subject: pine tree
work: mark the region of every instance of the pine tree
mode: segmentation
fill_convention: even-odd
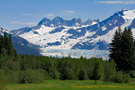
[[[99,64],[100,63],[96,61],[94,66],[93,73],[93,79],[95,80],[95,84],[96,84],[96,80],[99,80],[101,76],[101,69]]]
[[[79,80],[83,80],[87,79],[86,72],[84,69],[80,69],[79,76]]]
[[[133,37],[132,32],[130,28],[127,30],[126,27],[122,33],[120,28],[120,26],[117,32],[116,30],[116,32],[113,39],[111,45],[110,43],[111,47],[110,54],[110,59],[113,59],[115,62],[118,70],[129,71],[127,70],[132,70],[134,65],[133,64],[134,58],[133,60],[134,56],[134,52],[133,41]]]
[[[110,45],[110,58],[111,60],[115,60],[116,65],[117,63],[117,68],[120,68],[121,66],[120,67],[121,63],[121,54],[122,56],[121,46],[122,32],[121,28],[119,27],[117,31],[116,31],[111,44]]]
[[[12,45],[11,36],[9,34],[9,38],[5,32],[3,37],[2,35],[0,38],[0,54],[6,54],[12,56],[16,56],[17,55],[15,50]]]
[[[133,37],[132,32],[130,28],[128,30],[125,28],[122,36],[122,40],[121,43],[122,41],[121,47],[122,53],[123,51],[121,58],[122,56],[121,61],[122,62],[121,65],[122,65],[121,69],[125,71],[132,70],[133,68],[132,69],[133,65],[132,66],[133,62],[134,50],[133,41]]]

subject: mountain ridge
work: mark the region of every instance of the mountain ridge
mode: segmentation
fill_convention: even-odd
[[[32,43],[39,46],[42,49],[46,48],[55,49],[85,49],[89,50],[93,49],[104,50],[109,50],[109,44],[110,44],[114,34],[118,27],[121,26],[122,29],[130,26],[132,27],[133,34],[135,37],[135,29],[134,31],[135,25],[135,10],[130,10],[125,9],[118,11],[106,19],[102,21],[98,21],[100,20],[96,19],[97,23],[92,23],[96,21],[92,20],[88,20],[84,22],[81,21],[81,19],[77,19],[65,20],[64,19],[60,17],[56,17],[53,19],[52,20],[45,18],[40,21],[37,26],[30,27],[24,28],[17,30],[12,31],[13,34],[18,35],[23,38]]]

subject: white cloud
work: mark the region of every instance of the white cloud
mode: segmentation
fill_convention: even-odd
[[[46,14],[47,17],[52,17],[54,15],[51,13]]]
[[[32,16],[32,14],[28,13],[21,13],[22,16]]]
[[[118,0],[120,1],[116,0],[118,1],[114,0],[110,0],[108,1],[97,1],[94,3],[107,4],[135,4],[135,1],[128,1],[130,0],[126,1],[122,1]]]
[[[17,21],[13,21],[11,22],[10,23],[10,24],[14,24],[23,25],[36,25],[36,22],[25,22]]]
[[[62,11],[63,13],[70,14],[74,14],[76,12],[72,11]]]

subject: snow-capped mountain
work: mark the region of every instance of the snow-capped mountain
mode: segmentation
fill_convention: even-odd
[[[44,25],[49,27],[54,26],[54,27],[65,26],[82,26],[83,24],[82,20],[79,18],[77,19],[75,18],[71,20],[64,20],[63,18],[56,16],[58,17],[56,17],[52,20],[45,18],[44,18],[37,24],[40,25]]]
[[[14,30],[12,31],[15,35],[19,35],[29,32],[33,30],[41,29],[42,27],[42,30],[44,25],[45,28],[49,28],[47,27],[54,29],[61,27],[67,27],[72,28],[73,27],[77,28],[85,26],[93,25],[101,21],[98,19],[91,20],[89,19],[86,21],[84,22],[80,19],[82,18],[75,19],[77,18],[74,18],[70,20],[65,20],[62,18],[57,16],[56,18],[55,16],[55,18],[51,20],[46,18],[43,18],[38,24],[38,25],[32,27],[28,27],[22,28],[18,30]]]
[[[0,37],[2,34],[3,36],[5,32],[7,35],[11,35],[11,38],[13,46],[19,55],[20,54],[33,55],[40,55],[40,53],[38,52],[40,52],[36,45],[34,45],[30,43],[26,40],[18,36],[15,36],[10,33],[11,32],[7,30],[0,27]]]
[[[113,36],[118,27],[121,26],[122,29],[129,26],[132,28],[134,36],[135,36],[135,10],[129,10],[123,9],[113,14],[113,15],[106,19],[100,22],[97,18],[97,20],[87,20],[86,22],[82,22],[81,18],[77,19],[75,18],[71,20],[64,20],[64,19],[60,17],[56,17],[52,20],[45,18],[40,21],[37,26],[23,28],[18,30],[14,30],[11,32],[15,35],[18,35],[23,38],[32,43],[39,46],[41,48],[60,49],[88,49],[88,50],[92,49],[107,50],[109,49],[109,45],[111,42]]]

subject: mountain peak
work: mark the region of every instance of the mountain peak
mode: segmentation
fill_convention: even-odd
[[[120,17],[124,19],[126,21],[132,20],[131,21],[135,18],[135,10],[122,9],[122,10],[117,11],[116,13],[111,16],[114,17]]]
[[[86,23],[81,20],[81,18],[74,18],[70,20],[64,20],[62,17],[58,16],[56,17],[51,20],[47,18],[46,17],[41,20],[38,24],[38,26],[45,25],[43,26],[53,27],[66,26],[72,27],[73,26],[79,26],[79,27],[83,25],[93,25],[91,24],[89,23],[91,23],[93,22],[96,23],[94,22],[98,23],[99,21],[99,19],[95,20],[90,20],[92,21]]]
[[[123,13],[123,15],[122,15],[124,19],[129,20],[133,20],[135,17],[135,10],[125,10],[124,8]]]
[[[128,9],[123,9],[120,11],[128,11]]]
[[[95,19],[93,20],[89,19],[84,22],[86,26],[87,25],[93,25],[99,23],[101,21],[99,19]]]
[[[50,19],[49,19],[45,17],[46,18],[44,18],[37,24],[40,25],[44,25],[50,21]]]

